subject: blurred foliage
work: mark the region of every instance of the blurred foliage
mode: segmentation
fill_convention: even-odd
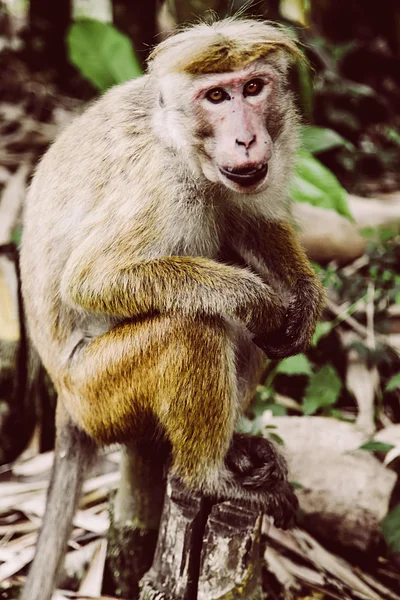
[[[327,169],[324,165],[305,150],[300,150],[297,156],[295,168],[295,172],[291,188],[291,195],[294,200],[298,202],[307,202],[315,206],[335,210],[340,214],[350,219],[352,218],[347,203],[347,193],[332,172]]]
[[[347,352],[352,348],[369,367],[377,366],[380,377],[380,399],[377,410],[377,420],[380,410],[386,411],[394,423],[400,419],[399,399],[400,385],[400,362],[398,356],[378,340],[371,346],[362,336],[345,349],[337,332],[338,327],[348,329],[347,320],[349,316],[366,329],[367,325],[367,303],[373,303],[374,325],[377,335],[386,333],[390,324],[388,309],[396,303],[400,304],[400,235],[396,232],[384,230],[369,243],[368,260],[349,276],[346,267],[339,269],[334,265],[316,268],[325,286],[331,290],[339,306],[345,307],[340,315],[332,315],[329,310],[324,311],[324,319],[318,324],[309,352],[279,361],[270,361],[266,371],[264,382],[257,390],[255,402],[248,415],[254,422],[253,427],[260,427],[265,411],[270,410],[274,415],[295,414],[318,414],[354,421],[357,411],[355,402],[345,383]],[[391,448],[371,444],[362,449],[379,452],[386,452]]]
[[[303,128],[302,135],[302,147],[309,152],[318,154],[320,152],[326,151],[340,147],[348,147],[352,148],[352,144],[347,141],[339,134],[335,131],[331,129],[315,126],[307,126]]]
[[[134,52],[129,38],[120,32],[110,24],[91,19],[81,19],[74,23],[70,28],[67,39],[70,60],[81,72],[99,91],[103,92],[112,86],[141,75],[142,71]]]
[[[389,379],[390,380],[386,383],[385,390],[389,392],[394,391],[400,389],[400,372]]]
[[[398,189],[400,182],[400,156],[398,143],[400,96],[400,3],[392,0],[383,0],[379,5],[369,0],[360,3],[356,0],[324,0],[323,2],[311,1],[309,19],[310,27],[301,33],[306,44],[308,57],[315,71],[315,90],[313,120],[315,124],[333,129],[353,144],[322,151],[318,158],[331,168],[348,190],[361,193],[374,193],[375,189]]]

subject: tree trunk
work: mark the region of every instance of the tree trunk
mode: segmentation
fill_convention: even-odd
[[[149,452],[147,448],[136,449],[132,448],[123,448],[120,465],[121,483],[110,511],[110,522],[106,582],[106,591],[112,593],[115,589],[119,589],[119,595],[123,598],[137,598],[139,593],[139,581],[151,566],[156,546],[163,504],[165,485],[163,474],[164,464],[161,458],[162,451],[153,454]]]

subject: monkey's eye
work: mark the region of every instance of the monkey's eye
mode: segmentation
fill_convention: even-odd
[[[229,99],[229,96],[226,91],[221,88],[214,88],[210,90],[209,90],[206,95],[207,100],[208,100],[213,103],[216,104],[220,103],[227,99]]]
[[[264,82],[260,79],[254,79],[248,82],[247,82],[245,86],[244,87],[243,93],[245,97],[250,96],[255,96],[259,94],[262,90],[264,87]]]

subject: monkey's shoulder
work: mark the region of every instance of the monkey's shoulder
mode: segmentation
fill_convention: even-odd
[[[152,101],[152,85],[147,75],[113,88],[92,104],[61,133],[43,157],[36,171],[29,193],[28,204],[54,203],[58,206],[70,205],[74,198],[79,198],[81,204],[83,199],[100,198],[111,181],[119,181],[121,188],[129,173],[129,184],[132,189],[132,180],[139,178],[135,168],[138,162],[146,163],[154,145],[150,125],[150,108]],[[136,169],[140,171],[140,164]]]

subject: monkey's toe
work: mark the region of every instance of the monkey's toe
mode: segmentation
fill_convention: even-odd
[[[293,488],[287,480],[287,468],[285,460],[277,451],[271,441],[259,436],[252,436],[235,433],[225,463],[232,473],[238,490],[245,503],[258,508],[273,518],[275,526],[285,529],[295,525],[298,506],[298,501]]]
[[[299,505],[295,492],[292,486],[289,482],[285,481],[272,492],[266,492],[265,497],[264,511],[268,516],[273,517],[275,526],[282,529],[292,528],[296,524],[297,518],[297,513]]]
[[[239,434],[235,434],[226,458],[226,465],[233,474],[236,483],[247,489],[258,489],[266,487],[271,490],[287,479],[287,469],[284,459],[280,456],[271,442],[263,437]]]

